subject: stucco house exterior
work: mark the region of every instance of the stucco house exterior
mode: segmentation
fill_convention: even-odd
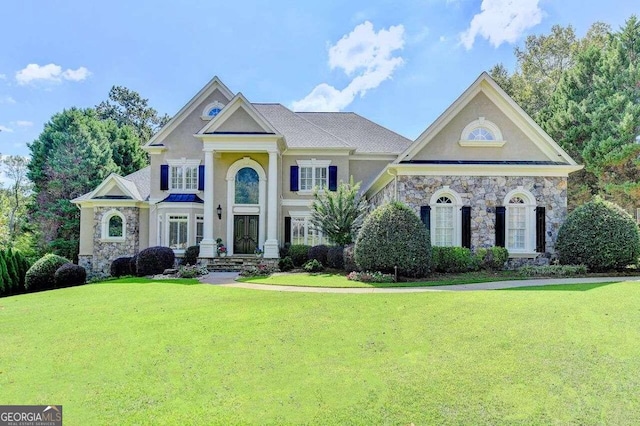
[[[233,94],[216,76],[203,88],[143,147],[150,155],[150,166],[124,177],[113,174],[92,191],[71,201],[81,209],[79,263],[93,275],[107,274],[112,260],[121,256],[130,256],[147,247],[159,245],[171,247],[179,257],[189,245],[200,245],[200,257],[205,261],[217,257],[216,239],[222,239],[230,256],[252,255],[257,247],[263,250],[265,259],[277,259],[280,246],[286,243],[315,245],[323,242],[323,236],[308,223],[313,187],[334,191],[340,181],[359,180],[372,208],[395,199],[412,207],[431,231],[432,244],[443,246],[487,247],[505,245],[513,258],[532,259],[552,256],[559,226],[566,216],[567,175],[581,168],[484,72],[415,142],[351,112],[294,112],[279,103],[252,103],[240,93]]]

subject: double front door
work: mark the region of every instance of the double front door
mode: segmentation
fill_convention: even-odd
[[[234,218],[234,254],[253,254],[259,243],[258,243],[259,215],[236,215]]]

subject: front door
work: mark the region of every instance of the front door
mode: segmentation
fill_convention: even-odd
[[[234,218],[234,254],[253,254],[258,245],[258,232],[259,216],[255,215],[236,215]]]

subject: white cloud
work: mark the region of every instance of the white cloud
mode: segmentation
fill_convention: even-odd
[[[0,80],[6,80],[7,77],[6,74],[0,74]]]
[[[86,67],[80,67],[76,70],[68,69],[63,71],[61,66],[52,63],[41,66],[37,64],[29,64],[23,69],[17,72],[15,77],[19,85],[25,85],[37,81],[52,82],[57,83],[63,80],[76,81],[81,81],[87,78],[91,73]]]
[[[0,104],[14,104],[16,103],[15,99],[10,96],[0,96]]]
[[[19,120],[15,122],[17,123],[16,124],[21,127],[28,127],[33,126],[34,123],[30,121],[23,120]]]
[[[481,12],[473,17],[469,27],[466,31],[460,34],[460,40],[467,50],[472,48],[476,37],[480,36],[488,40],[496,49],[503,43],[514,43],[528,29],[533,27],[541,22],[543,13],[539,6],[539,0],[482,0]]]
[[[344,89],[340,90],[326,83],[319,84],[304,98],[292,104],[294,110],[301,111],[338,111],[343,109],[351,103],[357,95],[364,96],[368,90],[376,88],[384,81],[390,78],[397,67],[405,63],[401,57],[392,55],[395,51],[403,48],[405,42],[404,37],[404,29],[403,25],[391,26],[388,30],[382,29],[376,33],[371,22],[367,21],[355,27],[352,32],[344,36],[334,45],[329,48],[329,65],[332,70],[337,68],[343,70],[347,76],[353,77],[350,83]]]
[[[13,129],[7,127],[2,125],[0,125],[0,131],[3,132],[12,133],[13,131]]]

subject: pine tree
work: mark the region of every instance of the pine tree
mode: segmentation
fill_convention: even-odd
[[[12,293],[12,284],[10,276],[9,276],[6,263],[4,259],[4,255],[1,255],[4,251],[0,251],[0,282],[1,287],[0,292],[6,295]]]
[[[15,266],[13,259],[13,255],[10,248],[9,250],[2,250],[2,256],[4,259],[7,269],[8,274],[10,279],[12,291],[15,291],[19,286],[19,277],[17,272]]]

